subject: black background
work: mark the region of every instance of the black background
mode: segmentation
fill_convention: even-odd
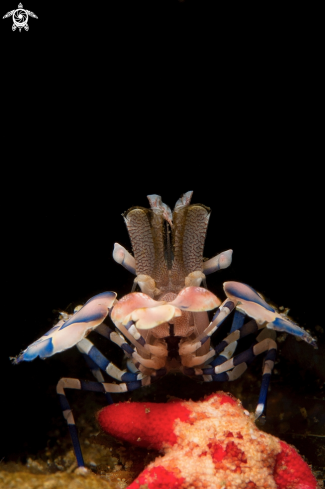
[[[212,209],[205,252],[208,257],[231,247],[234,251],[232,268],[208,279],[210,289],[222,296],[221,282],[234,279],[248,283],[280,306],[290,307],[292,317],[316,335],[315,326],[324,326],[323,315],[323,135],[321,131],[320,66],[316,53],[318,28],[308,30],[290,14],[273,12],[273,22],[267,22],[264,14],[236,11],[212,10],[195,2],[80,2],[68,4],[29,1],[22,4],[39,17],[29,19],[29,32],[11,32],[12,18],[1,20],[2,83],[1,138],[2,319],[1,324],[1,411],[7,434],[2,435],[3,448],[0,456],[15,458],[28,444],[35,451],[46,443],[46,431],[51,425],[47,411],[54,402],[54,386],[61,375],[78,375],[77,366],[69,367],[69,352],[47,360],[12,366],[9,360],[49,328],[56,314],[51,311],[84,301],[100,291],[115,290],[120,297],[131,289],[132,277],[111,259],[114,241],[130,249],[127,232],[121,214],[133,205],[147,206],[146,194],[157,193],[172,207],[183,192],[194,190],[193,201],[203,203]],[[18,6],[8,0],[1,2],[2,15]],[[321,345],[325,336],[318,334]]]

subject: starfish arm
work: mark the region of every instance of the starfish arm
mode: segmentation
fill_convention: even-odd
[[[220,487],[221,476],[223,487],[261,487],[259,483],[262,479],[265,487],[276,487],[280,489],[317,489],[317,482],[306,462],[302,459],[295,449],[273,436],[260,431],[240,402],[231,396],[222,392],[217,392],[198,402],[178,400],[166,403],[136,402],[128,402],[110,405],[99,412],[98,420],[103,430],[122,440],[130,442],[137,446],[160,450],[161,455],[149,464],[127,489],[190,489],[194,487]]]

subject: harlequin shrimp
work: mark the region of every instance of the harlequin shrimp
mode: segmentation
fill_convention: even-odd
[[[207,289],[206,276],[230,265],[232,260],[232,250],[225,251],[208,260],[203,259],[203,251],[211,209],[201,204],[190,204],[192,192],[187,192],[177,201],[173,211],[156,195],[148,195],[150,208],[133,207],[123,214],[132,245],[133,255],[116,242],[113,253],[113,259],[135,276],[131,293],[117,300],[116,292],[104,292],[93,297],[83,306],[78,306],[73,314],[62,313],[60,321],[13,360],[14,364],[33,360],[37,357],[44,359],[74,346],[82,353],[96,380],[91,382],[63,377],[58,383],[57,389],[64,417],[67,421],[79,467],[85,467],[73,415],[65,393],[66,388],[100,392],[105,395],[109,404],[113,403],[112,395],[133,390],[149,384],[170,372],[178,371],[204,382],[231,381],[241,376],[252,361],[260,354],[265,354],[259,399],[255,414],[257,419],[263,413],[271,374],[276,356],[275,331],[288,333],[301,339],[316,348],[316,342],[308,333],[265,301],[261,295],[248,285],[233,281],[225,282],[223,286],[226,298],[222,301]],[[114,343],[123,350],[127,359],[127,369],[121,370],[102,354],[87,337],[92,330]],[[211,337],[230,314],[233,318],[229,333],[218,345],[212,346]],[[238,341],[250,335],[252,339],[251,346],[243,352],[235,354]],[[102,373],[107,374],[114,381],[106,382]],[[210,321],[207,311],[214,311]],[[107,318],[110,327],[103,321]]]

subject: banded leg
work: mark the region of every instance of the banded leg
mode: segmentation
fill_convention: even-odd
[[[242,328],[246,314],[244,314],[241,312],[237,310],[236,309],[234,315],[230,332],[232,333],[233,332]]]
[[[84,358],[86,362],[92,373],[98,382],[105,382],[105,380],[100,370],[97,365],[86,353],[81,353]],[[114,402],[110,394],[108,392],[104,394],[106,395],[105,396],[109,405],[114,404]]]
[[[158,346],[150,345],[146,343],[144,338],[137,331],[132,320],[125,326],[119,325],[120,329],[124,329],[132,339],[135,346],[140,345],[140,354],[130,345],[126,342],[124,336],[110,329],[106,324],[102,323],[95,331],[119,346],[125,352],[127,356],[132,357],[134,360],[147,368],[159,369],[163,362],[150,358],[151,354],[155,355],[158,357],[165,357],[166,355],[165,349]],[[105,371],[110,375],[119,380],[126,381],[130,381],[125,378],[122,379],[110,374],[105,367]],[[112,366],[110,368],[113,373]]]
[[[276,357],[277,345],[273,338],[269,338],[271,332],[267,329],[263,329],[256,339],[255,344],[249,349],[228,360],[224,361],[216,366],[199,369],[197,368],[184,369],[184,373],[191,376],[195,375],[205,382],[214,381],[223,381],[234,380],[243,374],[249,364],[253,362],[257,355],[267,351],[264,362],[262,378],[262,383],[257,407],[255,411],[255,419],[259,418],[262,414],[265,408],[267,393],[272,371]],[[221,357],[226,358],[222,351]],[[232,347],[231,343],[227,348]],[[228,377],[223,375],[227,373]]]
[[[277,351],[277,347],[276,343],[273,339],[269,338],[264,339],[260,342],[258,337],[257,339],[257,343],[253,345],[248,349],[225,362],[215,367],[209,367],[203,369],[204,373],[211,374],[216,373],[216,374],[224,372],[230,370],[234,367],[242,363],[248,365],[260,354],[266,351],[273,350]]]
[[[85,338],[78,343],[77,346],[80,352],[87,356],[93,363],[97,367],[101,370],[105,372],[111,377],[117,380],[124,382],[131,382],[140,380],[144,377],[140,372],[134,373],[128,372],[125,370],[120,370],[116,365],[111,362],[94,346],[92,342]],[[99,382],[104,382],[104,379],[102,380],[98,378]],[[125,343],[128,347],[130,346]],[[102,374],[99,372],[100,376]],[[130,347],[132,350],[133,351],[132,347]]]
[[[252,346],[251,349],[241,354],[234,357],[234,364],[240,363],[240,355],[246,358],[246,361],[241,364],[245,366],[243,372],[246,370],[248,365],[254,360],[256,356],[268,350],[264,359],[262,382],[257,406],[255,412],[255,420],[259,418],[263,413],[265,409],[267,394],[272,372],[276,358],[277,350],[277,345],[275,341],[276,333],[264,328],[253,321],[251,321],[244,325],[241,332],[243,337],[255,331],[248,332],[254,328],[254,322],[256,329],[262,329],[262,330],[255,340],[255,345]],[[250,350],[254,353],[250,356]]]
[[[147,344],[145,340],[138,331],[135,326],[135,322],[131,320],[125,326],[120,322],[115,325],[122,335],[127,338],[130,342],[137,350],[143,358],[150,358],[150,351]],[[107,329],[111,329],[105,325],[101,325],[96,331],[103,336],[107,337],[108,332]],[[109,331],[112,332],[112,330]]]
[[[146,343],[145,340],[136,329],[133,321],[131,321],[124,327],[141,346],[145,346]],[[118,334],[106,325],[107,324],[102,323],[95,331],[101,335],[102,336],[116,343],[116,341],[114,341],[115,336],[113,336]],[[133,345],[137,347],[137,344]]]
[[[226,347],[231,344],[234,344],[235,348],[239,339],[241,339],[251,334],[255,333],[261,329],[265,328],[266,324],[257,324],[256,321],[252,319],[241,327],[240,329],[237,329],[232,332],[214,348],[216,354],[223,352]],[[218,357],[210,364],[213,366],[219,365]],[[220,362],[223,363],[225,362]]]
[[[210,361],[210,366],[214,367],[222,364],[229,359],[232,358],[235,352],[237,345],[237,341],[232,341],[234,342],[230,343],[226,346],[224,348],[218,356],[211,362]]]
[[[200,378],[198,379],[205,382],[218,381],[223,382],[235,380],[245,372],[247,365],[241,364],[228,372],[224,372],[217,374],[207,374],[207,368],[193,368],[183,367],[183,373],[188,376],[195,376]],[[222,364],[232,357],[237,345],[237,341],[233,341],[235,342],[228,344],[224,349],[213,362],[209,362],[211,366],[221,365]]]
[[[110,334],[110,339],[117,344],[138,363],[144,367],[158,370],[166,363],[159,358],[165,358],[168,353],[166,349],[160,346],[147,344],[144,338],[140,334],[136,328],[134,321],[129,321],[127,325],[125,326],[120,323],[117,327],[131,342],[136,347],[137,351],[125,342],[124,338],[116,333]],[[117,337],[123,338],[124,341],[121,345],[120,340],[116,341],[112,338],[113,334]],[[102,329],[98,332],[103,335]]]
[[[226,299],[218,309],[214,315],[212,320],[206,329],[193,341],[186,341],[180,345],[179,350],[179,355],[181,356],[191,354],[198,350],[205,342],[209,340],[211,336],[221,325],[226,318],[233,310],[235,306],[233,301]]]
[[[226,318],[233,310],[235,306],[234,302],[232,300],[226,299],[219,307],[214,315],[212,320],[208,327],[198,336],[196,340],[200,340],[203,345],[211,336],[221,325]]]
[[[265,409],[268,389],[270,381],[273,368],[275,363],[277,351],[277,346],[275,342],[275,348],[268,351],[265,357],[264,361],[262,378],[262,382],[257,406],[255,412],[255,420],[259,418],[263,413]],[[258,335],[257,340],[260,341],[266,336],[268,336],[274,340],[276,338],[276,334],[274,331],[266,330],[262,330],[262,332]]]
[[[195,347],[200,348],[219,327],[234,308],[233,302],[229,301],[225,301],[215,314],[210,324],[203,334],[209,330],[208,334],[204,335],[201,341],[197,342],[197,338],[194,342],[185,342],[180,345],[179,352],[180,356],[187,354],[194,353]],[[225,349],[227,345],[228,345],[241,337],[245,336],[242,331],[245,315],[237,311],[235,312],[231,328],[232,335],[230,335],[215,348],[215,353],[219,353]],[[245,330],[249,334],[257,330],[257,328],[249,332],[248,331],[249,327],[247,326]],[[203,363],[214,355],[208,354],[208,357],[200,363]],[[215,365],[219,364],[215,358]],[[200,361],[195,363],[199,365]],[[214,327],[211,329],[211,324]],[[255,320],[253,324],[256,324]]]
[[[262,380],[258,402],[255,412],[255,420],[259,418],[263,413],[265,409],[267,394],[271,376],[276,357],[277,349],[277,345],[275,341],[276,337],[276,333],[265,328],[265,326],[259,325],[253,320],[244,325],[240,333],[242,338],[252,333],[261,328],[262,330],[255,340],[255,345],[251,346],[254,356],[246,357],[246,361],[234,368],[238,368],[240,365],[244,366],[242,373],[246,370],[248,365],[254,360],[257,355],[264,352],[265,348],[261,346],[263,342],[266,342],[264,346],[270,344],[264,360]],[[237,359],[236,364],[240,359],[240,355],[237,355],[233,360]],[[226,362],[216,363],[214,360],[213,365],[219,365]],[[222,352],[216,360],[218,360],[221,355],[223,359],[224,352]],[[232,343],[224,350],[226,351],[233,343]],[[230,334],[228,338],[229,339],[234,334]],[[248,350],[242,354],[247,354]],[[235,343],[237,346],[237,340]]]
[[[138,388],[149,384],[151,379],[144,378],[138,381],[116,384],[89,381],[85,381],[69,378],[61,378],[57,385],[57,390],[63,415],[67,422],[77,461],[78,467],[86,469],[85,468],[83,457],[73,414],[65,393],[65,389],[71,389],[95,392],[108,393],[121,393],[135,390]]]
[[[141,343],[145,349],[145,355],[141,355],[143,348],[139,354],[130,344],[126,343],[124,336],[118,333],[113,331],[105,324],[101,324],[96,330],[96,332],[109,339],[116,344],[122,348],[129,358],[132,358],[135,362],[140,364],[147,368],[158,369],[162,368],[165,363],[164,361],[160,360],[160,358],[165,358],[168,354],[167,349],[163,347],[158,345],[150,345],[146,343],[143,337],[139,335],[139,340],[143,340],[143,343]],[[130,321],[129,326],[134,325],[133,321]],[[152,354],[156,357],[151,357]],[[125,380],[114,377],[120,380]],[[136,331],[135,327],[133,326],[135,331]]]
[[[232,357],[236,349],[237,345],[237,340],[242,337],[246,335],[251,333],[249,326],[245,326],[245,330],[243,326],[246,315],[236,310],[235,311],[231,328],[231,334],[223,340],[220,344],[215,347],[215,352],[220,353],[209,365],[214,366],[220,365]]]
[[[194,376],[200,380],[206,382],[210,382],[214,381],[221,382],[226,382],[235,380],[241,376],[247,368],[246,364],[242,363],[231,370],[227,372],[223,372],[218,374],[207,374],[206,369],[194,368],[190,368],[184,367],[183,372],[185,375],[193,377]],[[224,361],[228,360],[226,356]]]
[[[138,353],[132,349],[131,357],[136,361],[135,365],[140,364],[147,368],[153,368],[156,370],[164,370],[159,368],[161,363],[152,358],[152,354],[158,357],[164,357],[168,355],[166,349],[158,345],[152,345],[148,344],[141,334],[140,334],[135,325],[135,322],[131,320],[125,327],[125,328],[142,347],[144,346],[145,354],[143,354],[143,350]]]
[[[257,407],[255,411],[255,419],[259,418],[264,411],[265,407],[268,389],[277,351],[277,345],[273,338],[267,337],[271,332],[265,329],[264,329],[256,339],[257,343],[249,349],[236,356],[222,365],[215,368],[215,371],[219,372],[228,368],[232,364],[235,366],[243,363],[246,369],[249,364],[253,362],[258,355],[267,351],[264,362],[261,387]]]

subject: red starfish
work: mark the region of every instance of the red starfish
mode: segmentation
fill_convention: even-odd
[[[221,391],[197,402],[176,400],[166,404],[129,402],[111,405],[103,409],[97,416],[102,428],[114,436],[139,446],[158,449],[165,454],[149,465],[127,489],[280,489],[317,489],[317,483],[310,469],[294,448],[274,437],[261,431],[255,426],[252,416],[242,408],[241,402]]]

